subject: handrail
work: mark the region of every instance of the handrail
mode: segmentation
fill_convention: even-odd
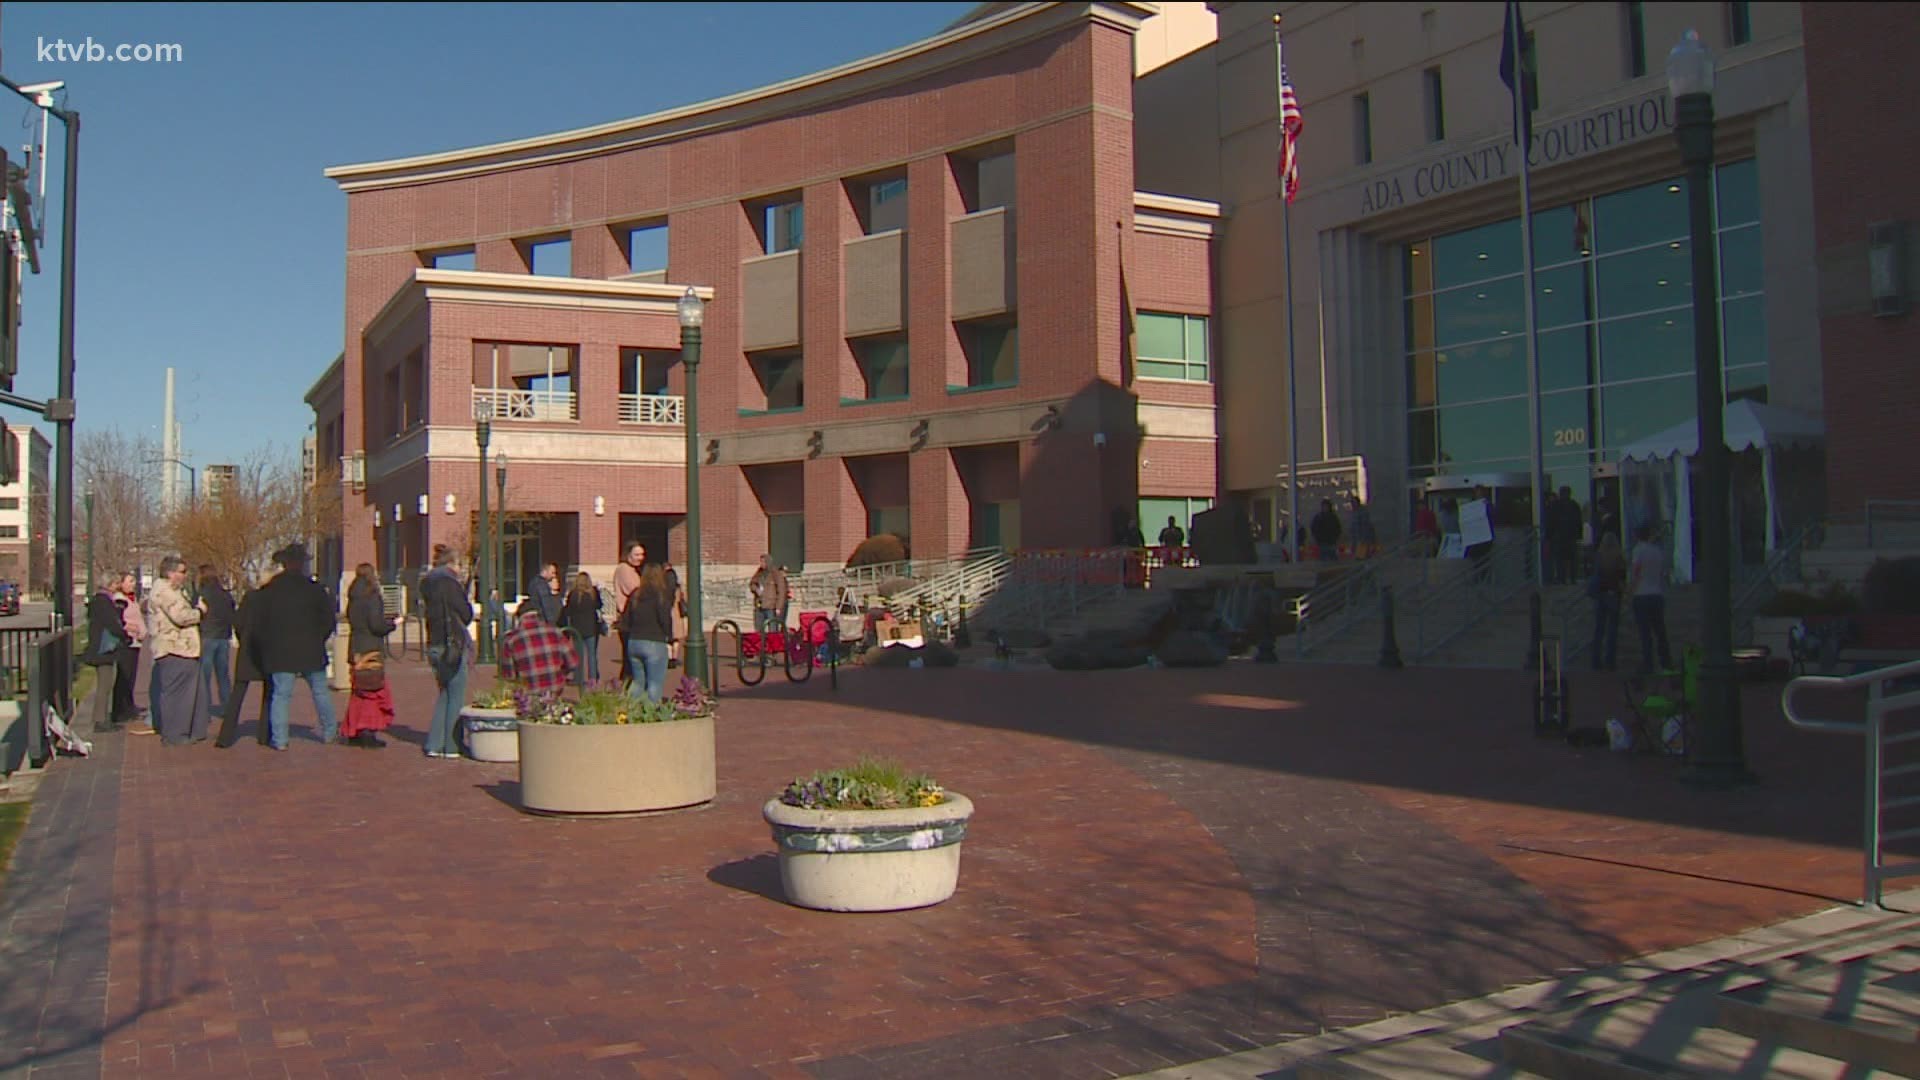
[[[1887,715],[1901,709],[1920,707],[1920,689],[1901,689],[1889,695],[1888,690],[1906,680],[1920,679],[1920,661],[1912,661],[1849,676],[1801,676],[1790,680],[1781,695],[1781,710],[1791,725],[1809,731],[1865,735],[1866,769],[1863,839],[1863,873],[1862,906],[1882,908],[1884,882],[1894,878],[1920,875],[1920,861],[1889,865],[1885,862],[1884,842],[1920,837],[1920,828],[1887,832],[1883,830],[1883,815],[1890,805],[1905,805],[1910,797],[1897,799],[1891,804],[1881,796],[1886,780],[1912,774],[1913,765],[1883,769],[1886,748],[1920,738],[1920,729],[1889,735],[1886,723]],[[1865,720],[1858,722],[1802,716],[1794,710],[1793,695],[1804,689],[1850,690],[1866,687],[1869,698]]]
[[[1295,656],[1303,658],[1315,647],[1332,639],[1354,622],[1377,615],[1377,606],[1369,602],[1378,596],[1382,576],[1405,564],[1410,556],[1420,558],[1424,569],[1429,541],[1424,537],[1415,537],[1388,551],[1357,563],[1358,567],[1323,585],[1319,585],[1288,600],[1289,610],[1294,619]],[[1330,614],[1317,620],[1312,613],[1316,606]],[[1352,563],[1331,563],[1332,567],[1357,565]]]
[[[1753,576],[1742,582],[1730,605],[1733,625],[1737,634],[1744,628],[1749,640],[1752,632],[1751,620],[1783,581],[1799,579],[1802,557],[1816,530],[1816,526],[1807,526],[1796,531]]]
[[[1476,568],[1436,588],[1422,591],[1415,614],[1415,640],[1411,659],[1424,659],[1483,621],[1513,596],[1531,587],[1534,583],[1533,566],[1539,552],[1538,534],[1530,528],[1512,534],[1496,543],[1483,571]],[[1465,612],[1468,616],[1452,629],[1445,629],[1444,615]],[[1433,621],[1439,625],[1430,632],[1428,612],[1439,611]],[[1454,594],[1462,594],[1460,603],[1454,603]]]

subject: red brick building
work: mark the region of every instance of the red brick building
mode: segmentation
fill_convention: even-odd
[[[341,459],[348,484],[339,566],[370,560],[387,572],[422,565],[434,542],[468,543],[480,476],[474,410],[490,416],[492,450],[508,456],[510,588],[543,560],[605,573],[632,538],[676,556],[684,543],[684,384],[674,303],[690,287],[707,300],[699,405],[704,558],[714,577],[744,571],[766,550],[790,565],[838,566],[867,534],[903,532],[918,557],[989,545],[1046,549],[1107,544],[1116,508],[1133,513],[1143,497],[1207,501],[1216,493],[1211,247],[1218,206],[1134,191],[1132,37],[1151,4],[1030,4],[990,12],[903,49],[776,86],[627,121],[489,146],[328,170],[348,198],[344,354],[310,391],[320,457]]]
[[[1920,499],[1920,470],[1895,466],[1911,456],[1915,418],[1920,415],[1920,317],[1910,310],[1914,282],[1920,281],[1920,245],[1913,236],[1913,222],[1920,219],[1920,187],[1913,180],[1920,163],[1920,119],[1903,102],[1911,87],[1909,63],[1920,48],[1920,18],[1905,4],[1824,3],[1802,5],[1813,161],[1814,218],[1820,275],[1820,342],[1824,368],[1828,510],[1835,515],[1859,515],[1868,499]],[[1894,237],[1876,254],[1874,226],[1884,223]],[[1877,283],[1873,263],[1884,259]]]

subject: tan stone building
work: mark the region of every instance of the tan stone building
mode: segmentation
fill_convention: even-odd
[[[1282,12],[1286,61],[1304,113],[1301,193],[1290,210],[1301,482],[1365,493],[1384,536],[1404,534],[1412,493],[1490,483],[1513,521],[1529,517],[1528,422],[1516,151],[1509,93],[1499,78],[1502,3],[1210,4],[1218,15],[1217,41],[1141,77],[1135,86],[1137,188],[1222,203],[1216,270],[1222,491],[1247,496],[1269,529],[1285,514],[1287,348],[1281,207],[1276,176],[1276,56],[1271,15]],[[1663,71],[1666,54],[1687,28],[1696,29],[1718,59],[1717,229],[1727,392],[1819,416],[1822,396],[1809,137],[1798,3],[1528,3],[1521,6],[1537,57],[1538,95],[1532,150],[1542,441],[1547,478],[1591,507],[1621,513],[1616,467],[1620,448],[1695,415],[1686,198]],[[1736,464],[1736,500],[1749,478]]]

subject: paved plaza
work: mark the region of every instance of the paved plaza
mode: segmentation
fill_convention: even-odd
[[[1121,1076],[1319,1033],[1803,914],[1858,895],[1859,742],[1794,732],[1778,717],[1778,685],[1748,690],[1749,755],[1763,785],[1719,794],[1683,787],[1674,761],[1576,749],[1530,736],[1528,677],[1521,673],[1234,664],[1216,671],[864,671],[798,686],[728,687],[720,707],[718,799],[702,810],[617,820],[557,820],[517,811],[515,767],[422,757],[432,680],[415,661],[391,667],[402,725],[383,752],[317,744],[304,700],[291,753],[240,746],[165,748],[154,737],[105,736],[93,760],[61,762],[43,785],[0,907],[0,1075],[132,1077],[703,1076],[708,1077]],[[871,752],[925,768],[978,803],[955,898],[930,910],[884,915],[823,914],[785,905],[760,804],[794,775]],[[1581,723],[1621,711],[1617,679],[1581,676],[1574,686]]]

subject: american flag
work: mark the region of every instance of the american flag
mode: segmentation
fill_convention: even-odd
[[[1297,154],[1297,144],[1303,128],[1303,116],[1283,58],[1279,67],[1279,118],[1280,134],[1278,171],[1286,202],[1290,204],[1296,197],[1299,186],[1299,174]]]

